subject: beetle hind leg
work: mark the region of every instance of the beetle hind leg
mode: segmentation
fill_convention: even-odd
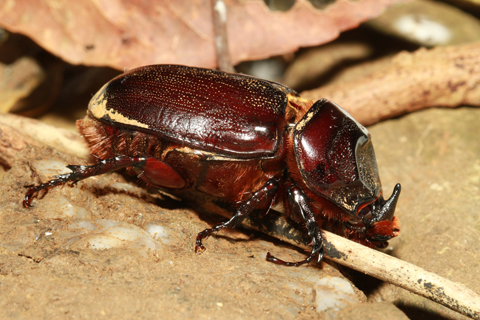
[[[308,206],[308,202],[304,194],[296,186],[292,186],[287,190],[287,195],[289,202],[292,206],[293,211],[301,217],[305,223],[308,231],[308,235],[312,238],[312,250],[309,256],[304,260],[296,262],[287,262],[275,257],[268,252],[266,257],[267,261],[286,266],[294,266],[296,267],[311,262],[315,256],[318,256],[317,261],[320,262],[325,254],[325,250],[323,246],[323,238],[318,224],[313,213]]]
[[[90,177],[107,173],[128,167],[138,168],[143,171],[142,173],[146,175],[150,181],[161,186],[176,188],[180,188],[184,186],[185,182],[181,176],[171,167],[165,162],[159,159],[149,156],[117,156],[112,158],[101,160],[97,163],[89,166],[75,165],[68,165],[67,168],[73,171],[70,173],[56,176],[55,178],[47,182],[34,187],[30,187],[25,196],[22,204],[26,208],[32,207],[31,203],[41,190],[48,190],[60,185],[63,185],[70,182],[74,184],[79,181]]]
[[[274,179],[269,179],[261,189],[256,192],[246,201],[242,203],[230,220],[208,229],[203,230],[202,232],[198,233],[195,248],[195,252],[202,252],[206,250],[202,243],[202,239],[207,239],[210,235],[219,231],[225,228],[231,227],[233,228],[237,226],[242,223],[242,221],[252,213],[254,209],[258,207],[262,202],[267,201],[273,202],[278,188],[278,182]]]
[[[31,201],[37,196],[40,191],[45,190],[47,191],[57,186],[63,185],[70,182],[74,184],[79,181],[89,177],[108,172],[113,170],[110,168],[115,165],[118,161],[117,157],[107,160],[103,160],[96,164],[91,166],[71,165],[66,166],[73,172],[66,174],[58,175],[53,179],[45,183],[35,186],[29,186],[29,189],[26,194],[23,201],[23,205],[26,209],[32,207]]]

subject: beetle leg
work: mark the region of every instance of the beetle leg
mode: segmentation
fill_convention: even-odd
[[[171,167],[166,163],[156,158],[148,156],[139,156],[135,157],[127,156],[119,156],[99,161],[98,163],[90,166],[72,165],[66,167],[73,171],[67,174],[59,175],[47,182],[31,188],[27,191],[22,205],[27,208],[32,206],[31,202],[41,190],[48,190],[56,186],[65,184],[71,181],[73,184],[79,181],[90,177],[107,173],[128,167],[136,167],[142,169],[147,176],[154,179],[154,183],[163,179],[164,183],[159,185],[168,187],[177,188],[183,187],[185,183],[182,177]]]
[[[229,220],[214,227],[209,229],[206,229],[198,234],[196,239],[195,252],[203,252],[206,248],[202,245],[202,240],[208,238],[212,233],[220,231],[222,229],[230,227],[233,228],[239,225],[247,216],[251,214],[256,207],[265,200],[269,201],[274,199],[278,188],[278,181],[274,179],[269,179],[261,189],[257,191],[246,201],[242,203],[230,220]]]
[[[310,262],[317,254],[318,256],[317,262],[320,262],[325,253],[322,236],[314,215],[309,206],[306,198],[302,191],[297,186],[292,186],[287,191],[287,195],[289,202],[292,206],[295,213],[299,214],[306,224],[309,236],[312,237],[312,245],[313,243],[311,254],[304,260],[296,262],[286,262],[275,257],[268,252],[267,257],[268,261],[287,266],[299,266]]]

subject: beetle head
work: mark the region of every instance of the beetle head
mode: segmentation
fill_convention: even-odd
[[[374,152],[369,131],[340,107],[332,102],[324,99],[316,102],[296,125],[294,132],[294,147],[297,164],[303,180],[311,192],[318,196],[326,198],[340,208],[346,215],[345,220],[351,220],[353,224],[357,224],[364,232],[378,222],[383,221],[392,221],[396,203],[400,192],[400,185],[397,186],[390,200],[384,200]],[[373,241],[383,241],[388,240],[372,234]]]

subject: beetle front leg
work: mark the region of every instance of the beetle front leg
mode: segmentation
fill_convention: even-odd
[[[278,188],[278,184],[277,180],[271,179],[260,189],[256,192],[246,201],[240,206],[230,220],[220,224],[212,228],[206,229],[198,234],[196,239],[195,252],[202,252],[207,249],[202,245],[202,240],[208,238],[211,234],[219,231],[225,228],[231,227],[233,228],[241,224],[243,220],[251,214],[255,208],[257,208],[259,204],[265,201],[269,201],[273,203]]]
[[[310,255],[304,260],[297,262],[286,262],[275,257],[268,252],[267,255],[267,260],[271,262],[287,266],[299,266],[310,262],[317,254],[318,256],[317,262],[320,262],[325,253],[323,245],[323,240],[321,232],[314,215],[309,206],[306,198],[302,191],[297,186],[292,186],[287,191],[288,202],[293,206],[292,210],[301,217],[306,224],[308,232],[308,235],[312,237],[312,250]]]

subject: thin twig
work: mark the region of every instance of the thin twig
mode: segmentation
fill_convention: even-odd
[[[321,98],[326,98],[334,101],[344,108],[358,121],[365,125],[369,125],[377,122],[417,110],[430,107],[456,107],[460,105],[480,106],[480,45],[480,41],[468,44],[430,49],[423,48],[412,53],[402,52],[396,55],[386,67],[383,63],[380,69],[375,71],[368,75],[350,80],[337,82],[309,91],[302,92],[301,97],[317,100]]]
[[[451,309],[474,319],[480,319],[480,295],[465,286],[442,277],[434,273],[425,270],[417,266],[383,253],[355,243],[337,235],[324,231],[325,243],[327,258],[338,263],[400,287],[443,305]]]
[[[234,68],[231,62],[230,54],[229,50],[227,28],[227,8],[225,2],[222,0],[212,0],[211,3],[212,7],[216,50],[217,54],[217,58],[219,70],[227,72],[235,72]]]
[[[356,270],[381,280],[395,285],[434,301],[462,314],[475,319],[480,319],[480,295],[463,285],[454,282],[412,264],[359,244],[327,231],[322,231],[326,253],[326,258],[340,264]],[[243,222],[250,227],[276,238],[307,250],[311,249],[304,243],[310,243],[309,239],[305,238],[305,233],[296,229],[280,215],[270,214],[260,217],[253,216]],[[207,210],[229,218],[231,214],[220,208],[203,195],[189,193],[181,196],[199,204]]]

